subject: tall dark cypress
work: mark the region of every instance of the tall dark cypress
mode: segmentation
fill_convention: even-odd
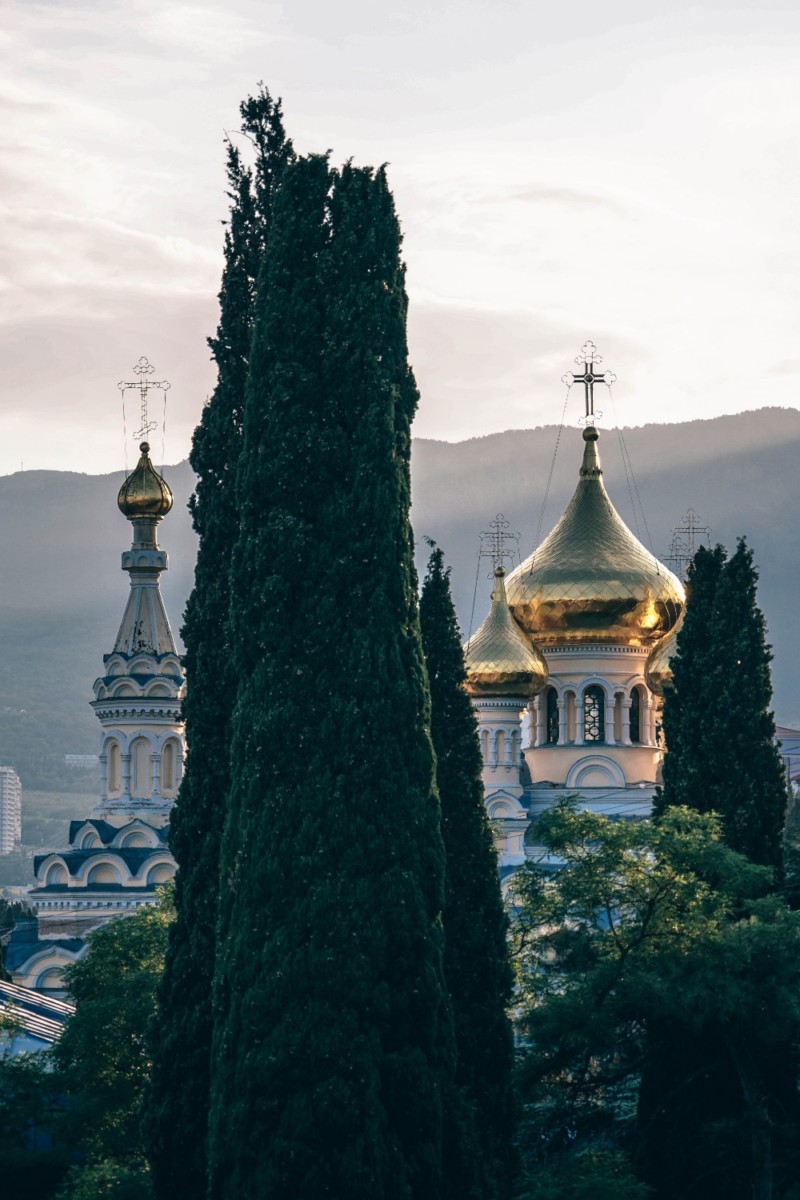
[[[664,698],[664,731],[668,749],[664,764],[664,787],[656,802],[656,816],[672,804],[721,813],[727,844],[755,862],[775,868],[779,882],[786,789],[771,711],[770,650],[766,643],[764,619],[756,600],[757,576],[749,549],[742,539],[730,560],[722,546],[699,550],[689,570],[687,609],[671,664],[673,680]],[[669,1023],[648,1030],[648,1045],[639,1098],[639,1161],[646,1180],[654,1186],[657,1200],[672,1200],[678,1194],[690,1200],[741,1200],[752,1196],[772,1194],[773,1172],[791,1174],[797,1119],[797,1054],[790,1045],[763,1046],[754,1030],[752,1044],[732,1044],[730,1031],[714,1021],[699,1030]]]
[[[420,620],[431,695],[431,730],[437,765],[436,776],[441,803],[446,865],[444,920],[445,942],[445,974],[453,1008],[457,1051],[457,1085],[474,1113],[486,1196],[510,1195],[515,1165],[513,1146],[515,1118],[512,1088],[513,1040],[506,1009],[510,1002],[513,979],[506,942],[507,923],[502,901],[495,846],[485,808],[481,758],[475,714],[465,689],[464,657],[442,549],[433,548],[420,598]]]
[[[672,664],[673,686],[667,690],[664,705],[664,727],[668,750],[664,766],[664,786],[659,809],[670,804],[683,804],[703,811],[716,810],[722,815],[727,844],[755,862],[780,869],[787,791],[780,755],[774,743],[775,725],[770,706],[772,692],[769,666],[772,656],[766,641],[764,618],[756,599],[757,576],[751,551],[742,539],[730,560],[722,547],[698,551],[689,576],[689,602]]]
[[[238,528],[235,486],[252,331],[256,282],[269,222],[272,194],[293,148],[284,133],[280,106],[264,88],[241,105],[242,129],[256,146],[255,175],[243,165],[239,151],[229,142],[227,166],[231,211],[224,242],[225,263],[220,294],[220,317],[216,336],[208,340],[218,371],[218,383],[195,432],[190,460],[198,479],[190,510],[199,539],[194,589],[188,601],[182,633],[186,649],[187,694],[184,706],[189,751],[184,779],[171,821],[170,843],[180,868],[176,883],[177,919],[172,929],[166,968],[159,995],[160,1013],[154,1032],[154,1075],[147,1108],[147,1137],[156,1193],[163,1200],[195,1200],[205,1194],[207,1128],[212,1019],[210,999],[215,955],[220,840],[229,775],[230,718],[236,689],[228,627],[230,596],[229,561]]]
[[[442,1196],[443,1083],[453,1070],[452,1020],[444,986],[441,921],[444,863],[408,518],[410,423],[418,399],[405,348],[406,303],[398,224],[384,173],[351,167],[332,174],[323,158],[308,158],[289,167],[278,195],[259,295],[239,476],[241,530],[233,567],[234,652],[239,688],[232,733],[231,780],[222,853],[220,938],[217,958],[210,1153],[212,1200],[264,1195],[273,1200],[402,1200]]]

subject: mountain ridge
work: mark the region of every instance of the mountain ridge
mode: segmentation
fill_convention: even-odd
[[[31,470],[0,477],[0,561],[6,586],[0,592],[0,761],[16,766],[30,786],[57,784],[65,753],[94,752],[97,744],[96,722],[88,705],[93,681],[113,643],[127,596],[127,577],[119,570],[120,555],[130,545],[130,528],[115,506],[123,471],[94,476],[70,471]],[[781,725],[800,725],[800,655],[794,617],[794,547],[798,503],[797,464],[800,453],[800,411],[772,407],[687,422],[652,422],[619,430],[600,429],[600,452],[606,487],[619,513],[639,539],[663,561],[673,528],[691,506],[712,529],[711,541],[734,547],[737,536],[746,535],[761,574],[759,593],[774,650],[775,709]],[[479,533],[501,511],[520,534],[520,558],[532,551],[539,527],[544,538],[564,510],[577,482],[583,446],[579,428],[550,425],[528,430],[511,430],[453,443],[415,438],[412,453],[412,515],[420,574],[428,557],[427,535],[440,545],[450,566],[454,599],[465,638],[483,620],[489,605],[489,563],[478,559]],[[191,585],[196,546],[187,505],[195,481],[187,460],[163,469],[175,496],[175,506],[158,531],[171,563],[162,584],[166,607],[177,634]]]

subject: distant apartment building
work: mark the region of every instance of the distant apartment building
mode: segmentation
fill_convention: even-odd
[[[10,853],[18,847],[21,837],[21,784],[16,772],[12,767],[0,766],[0,854]]]

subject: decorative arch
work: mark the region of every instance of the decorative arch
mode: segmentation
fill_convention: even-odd
[[[112,882],[119,884],[130,881],[130,873],[124,863],[119,860],[116,855],[107,852],[101,855],[95,855],[82,865],[81,869],[75,873],[76,880],[81,884]],[[104,868],[108,868],[110,873],[107,878],[99,878],[97,873],[101,871],[105,874]],[[112,881],[111,877],[112,873],[114,877]]]
[[[164,850],[159,853],[151,856],[141,864],[137,873],[131,878],[140,880],[143,878],[149,882],[151,873],[159,867],[164,866],[168,867],[171,873],[170,878],[175,871],[175,861],[168,850]]]
[[[68,884],[69,874],[64,862],[54,862],[48,867],[44,877],[44,887],[63,885]]]
[[[118,831],[112,843],[113,847],[144,848],[156,848],[161,844],[153,827],[140,820],[135,820]]]
[[[573,764],[568,773],[565,782],[565,789],[578,789],[582,787],[625,787],[624,773],[617,763],[607,755],[586,755]]]
[[[118,869],[108,861],[104,861],[93,866],[90,866],[86,876],[86,885],[118,885],[122,882]]]
[[[146,881],[148,886],[156,886],[168,883],[175,876],[175,866],[170,863],[162,862],[150,868],[148,872]]]

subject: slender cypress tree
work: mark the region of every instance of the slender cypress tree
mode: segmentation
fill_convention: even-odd
[[[452,1021],[443,978],[441,918],[444,861],[408,519],[410,422],[418,399],[405,348],[406,303],[398,226],[384,173],[351,167],[333,175],[322,157],[290,165],[277,198],[259,295],[239,476],[240,535],[234,558],[232,614],[239,689],[232,731],[231,782],[223,843],[210,1135],[210,1195],[215,1200],[232,1198],[386,1200],[442,1196],[443,1098],[454,1060]]]
[[[510,1002],[513,979],[506,938],[507,922],[501,896],[496,850],[485,808],[481,758],[475,714],[464,686],[466,667],[442,549],[433,548],[420,598],[420,621],[431,695],[431,730],[437,765],[436,776],[442,809],[442,825],[446,859],[444,919],[445,943],[445,975],[454,1013],[457,1053],[456,1082],[474,1113],[486,1196],[508,1196],[513,1180],[515,1161],[513,1142],[515,1116],[512,1088],[513,1038],[506,1010]]]
[[[703,811],[716,810],[722,815],[727,844],[755,862],[780,869],[787,791],[779,752],[774,743],[775,723],[769,708],[772,693],[769,666],[772,656],[766,642],[764,618],[756,599],[757,575],[750,550],[741,539],[733,556],[727,560],[723,547],[698,551],[689,576],[689,603],[673,661],[673,686],[667,690],[664,705],[664,732],[669,750],[664,763],[664,787],[658,810],[675,803]]]
[[[236,677],[232,667],[228,619],[230,598],[229,557],[238,529],[235,486],[252,331],[256,280],[263,253],[274,190],[293,149],[283,130],[281,106],[263,89],[241,105],[242,129],[256,146],[255,181],[236,148],[229,143],[227,166],[231,212],[224,243],[225,262],[220,295],[220,317],[216,336],[208,340],[218,371],[218,383],[194,436],[190,460],[198,479],[190,507],[199,542],[194,588],[187,605],[183,629],[187,691],[184,709],[189,750],[184,779],[171,821],[170,843],[180,868],[176,883],[177,920],[172,930],[165,974],[161,985],[159,1018],[154,1029],[154,1070],[146,1123],[156,1195],[164,1200],[195,1200],[205,1194],[207,1125],[212,1021],[210,998],[214,966],[220,843],[229,770],[230,716],[235,698]]]
[[[771,712],[770,651],[766,644],[764,619],[756,601],[757,575],[746,543],[742,539],[729,560],[723,547],[699,550],[689,570],[687,609],[671,664],[673,680],[664,698],[664,730],[668,750],[664,765],[664,787],[656,802],[657,816],[672,804],[721,813],[726,843],[758,864],[774,867],[779,881],[786,789]],[[792,1046],[760,1047],[756,1056],[746,1047],[732,1048],[727,1028],[712,1021],[699,1030],[669,1023],[648,1029],[648,1046],[639,1099],[640,1161],[645,1176],[664,1200],[680,1195],[690,1200],[730,1200],[771,1193],[773,1170],[785,1171],[795,1152],[797,1057]]]

